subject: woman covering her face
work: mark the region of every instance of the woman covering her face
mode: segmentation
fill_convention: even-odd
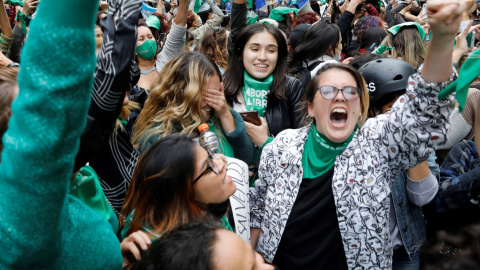
[[[303,110],[311,121],[303,128],[281,132],[274,140],[263,149],[259,170],[259,178],[251,196],[251,210],[252,244],[267,261],[275,264],[281,269],[346,269],[363,268],[390,269],[392,262],[392,249],[389,233],[389,223],[390,186],[398,173],[425,160],[438,144],[444,144],[449,126],[448,117],[454,106],[452,96],[438,101],[437,94],[457,77],[451,65],[451,53],[445,53],[446,47],[451,48],[459,24],[462,7],[459,3],[448,4],[439,1],[429,4],[430,19],[433,35],[427,58],[416,74],[411,75],[406,93],[393,105],[390,114],[380,115],[365,122],[368,108],[368,92],[362,76],[352,67],[337,63],[329,63],[321,67],[306,89]],[[346,237],[360,239],[354,248],[346,244]],[[367,240],[373,237],[380,239],[379,245],[369,245]],[[349,196],[342,196],[347,188],[352,191]]]

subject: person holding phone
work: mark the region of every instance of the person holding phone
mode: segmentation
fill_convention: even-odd
[[[247,9],[244,0],[235,0],[232,5],[231,24],[231,41],[229,47],[229,65],[225,75],[225,96],[228,103],[236,112],[257,111],[263,122],[259,126],[246,122],[247,133],[251,140],[256,146],[261,147],[272,140],[270,136],[275,136],[282,131],[289,128],[299,128],[301,120],[296,107],[303,94],[303,89],[299,80],[289,76],[285,72],[287,65],[287,44],[280,30],[268,24],[254,24],[247,27],[246,15]]]

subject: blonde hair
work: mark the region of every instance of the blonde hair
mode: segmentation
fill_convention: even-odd
[[[202,54],[193,52],[186,52],[175,57],[165,65],[151,91],[143,109],[136,121],[132,138],[132,144],[138,149],[143,138],[155,137],[159,139],[168,135],[179,132],[174,127],[181,127],[180,134],[190,134],[194,132],[199,125],[209,120],[204,118],[202,108],[203,97],[208,85],[210,77],[214,75],[218,76],[221,81],[221,76],[217,66],[210,58]]]
[[[384,53],[388,55],[393,58],[400,59],[406,61],[416,69],[424,62],[427,50],[425,42],[421,39],[420,35],[416,26],[407,26],[401,28],[395,36],[390,31],[381,44],[390,47],[395,47],[395,49],[386,52]]]

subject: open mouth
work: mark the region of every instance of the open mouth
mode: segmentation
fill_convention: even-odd
[[[264,69],[268,68],[268,65],[266,64],[254,64],[255,67],[260,69]]]
[[[348,117],[347,112],[345,109],[341,108],[335,108],[332,112],[330,116],[330,119],[333,124],[342,124],[346,123]]]

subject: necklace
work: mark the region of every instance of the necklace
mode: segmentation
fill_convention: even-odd
[[[140,70],[141,74],[146,75],[150,74],[151,72],[155,70],[155,66],[153,66],[153,67],[147,70]]]

